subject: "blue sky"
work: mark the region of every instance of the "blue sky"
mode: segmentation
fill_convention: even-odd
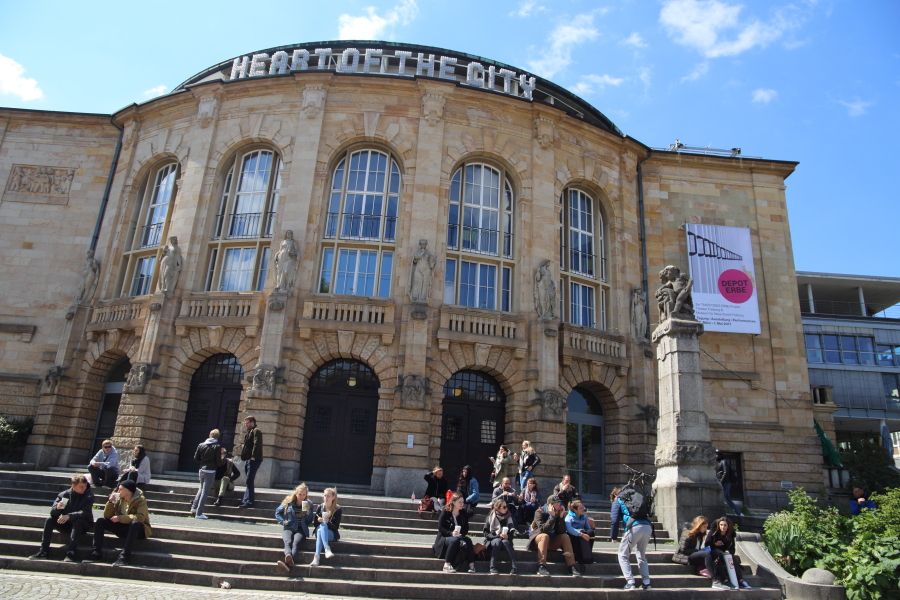
[[[801,162],[786,184],[796,266],[802,270],[900,277],[896,234],[900,220],[900,151],[900,2],[889,0],[797,0],[789,1],[677,0],[569,1],[565,0],[459,1],[409,0],[276,3],[220,2],[20,2],[0,1],[0,106],[70,111],[109,113],[163,93],[202,69],[223,60],[273,46],[318,40],[378,39],[431,45],[491,58],[544,77],[581,95],[614,121],[622,131],[653,147],[665,147],[677,138],[691,147],[742,148],[745,155]]]

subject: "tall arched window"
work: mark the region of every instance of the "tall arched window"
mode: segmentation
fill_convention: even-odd
[[[597,201],[581,189],[569,188],[562,193],[560,215],[560,269],[561,273],[560,300],[560,313],[565,321],[575,325],[599,329],[607,329],[608,285],[604,219]]]
[[[140,203],[133,218],[129,239],[125,253],[124,269],[122,275],[121,294],[127,296],[139,296],[151,293],[161,242],[164,238],[175,195],[178,170],[178,165],[174,162],[168,162],[151,172],[143,186]]]
[[[400,171],[396,161],[386,153],[373,149],[364,149],[347,153],[334,168],[323,240],[318,291],[319,293],[390,298],[397,217],[401,182]]]
[[[507,311],[512,311],[512,287],[514,263],[514,197],[511,183],[503,171],[483,163],[465,163],[453,174],[450,187],[447,239],[448,254],[445,271],[444,302],[474,308]]]
[[[272,232],[279,201],[283,163],[277,154],[267,149],[256,149],[236,155],[225,176],[217,212],[214,220],[205,285],[206,291],[247,291],[260,290],[264,287],[268,267]]]

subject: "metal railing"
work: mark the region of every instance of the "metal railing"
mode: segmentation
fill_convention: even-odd
[[[460,226],[456,224],[448,224],[448,248],[452,250],[460,250],[473,253],[497,256],[501,254],[507,258],[513,257],[514,241],[514,234],[507,232],[501,233],[498,229],[490,228],[481,228],[466,226]],[[497,246],[502,235],[503,245],[502,249]]]
[[[582,251],[563,245],[562,249],[565,260],[561,265],[563,271],[573,274],[599,279],[603,281],[607,281],[607,260],[605,256],[595,254]],[[596,270],[599,264],[599,276]]]
[[[376,214],[344,213],[328,212],[324,238],[333,239],[336,235],[340,224],[340,239],[363,240],[375,240],[394,241],[396,236],[396,225],[397,217]],[[385,225],[382,233],[382,221]]]
[[[275,212],[265,213],[232,213],[216,215],[216,224],[213,232],[212,239],[244,239],[271,238],[274,224]]]
[[[141,228],[140,237],[140,249],[160,246],[164,224],[163,222],[147,225]]]
[[[864,311],[862,305],[858,302],[842,301],[820,300],[814,300],[811,305],[808,299],[800,298],[801,313],[811,315],[844,316],[854,318],[877,318],[900,319],[900,304],[895,305],[878,311],[874,311],[867,305]]]

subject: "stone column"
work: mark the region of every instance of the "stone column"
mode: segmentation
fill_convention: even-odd
[[[703,333],[703,326],[700,322],[669,317],[660,323],[651,336],[657,347],[659,390],[659,414],[655,462],[657,473],[654,485],[656,515],[672,536],[677,536],[683,523],[702,513],[712,520],[722,512],[722,492],[714,471],[715,452],[711,442],[708,418],[704,408],[698,337]]]

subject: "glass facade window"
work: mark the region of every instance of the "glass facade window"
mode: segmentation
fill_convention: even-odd
[[[339,160],[332,173],[324,230],[318,289],[319,293],[381,298],[389,298],[392,290],[393,260],[401,184],[401,174],[397,162],[387,153],[374,149],[363,149],[349,152]]]
[[[178,163],[168,162],[150,172],[143,186],[135,211],[126,248],[118,291],[123,295],[136,296],[152,293],[155,274],[154,270],[159,258],[175,198],[178,174]]]
[[[605,224],[598,202],[584,191],[576,188],[567,188],[561,196],[559,212],[560,314],[564,321],[574,325],[605,330],[607,326],[607,300],[608,296],[607,263],[605,253]]]
[[[873,337],[833,334],[804,334],[808,363],[817,363],[857,365],[873,366],[877,365],[889,365],[896,364],[890,351],[890,346],[875,345]]]
[[[514,262],[514,212],[515,204],[512,185],[503,171],[485,163],[466,163],[454,172],[450,183],[447,228],[448,258],[445,263],[444,302],[467,307],[508,312],[512,310],[512,289]]]

